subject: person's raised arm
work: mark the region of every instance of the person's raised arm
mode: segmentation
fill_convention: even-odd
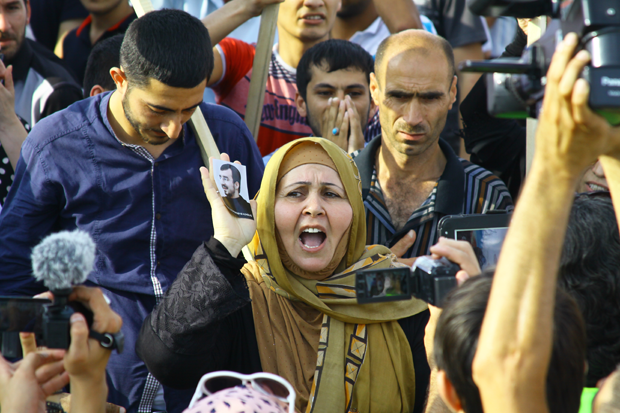
[[[0,100],[0,142],[6,153],[13,168],[15,169],[18,161],[22,144],[27,137],[27,133],[14,110],[15,94],[12,72],[12,66],[5,68],[4,64],[0,60],[0,82]]]
[[[215,46],[239,26],[251,18],[260,15],[262,11],[266,6],[283,2],[285,0],[235,0],[227,3],[224,6],[203,18],[202,21],[209,32],[211,42],[214,48],[214,70],[208,82],[208,87],[216,82],[222,77],[223,66],[221,57],[218,50]]]
[[[411,29],[423,29],[423,27],[417,7],[413,1],[409,0],[395,0],[391,1],[379,0],[373,0],[374,5],[377,12],[387,26],[390,33],[397,33],[404,30]]]
[[[205,168],[201,172],[206,195],[210,203],[214,228],[213,238],[199,246],[153,311],[144,321],[136,345],[136,351],[152,374],[163,384],[177,388],[194,388],[202,375],[210,371],[260,368],[251,364],[258,359],[258,354],[254,358],[251,342],[255,337],[251,313],[247,306],[250,302],[246,281],[240,271],[246,262],[240,254],[241,250],[252,238],[256,230],[256,222],[252,220],[233,216],[226,207],[213,180]],[[251,199],[252,212],[256,217],[256,202]],[[222,153],[222,160],[228,161],[228,154]]]
[[[553,315],[557,276],[562,245],[576,184],[582,169],[595,161],[600,154],[609,153],[620,139],[620,131],[611,127],[603,118],[593,113],[588,106],[589,87],[586,81],[577,77],[589,60],[589,55],[584,50],[571,59],[577,43],[577,36],[571,32],[558,47],[548,72],[544,103],[538,127],[533,165],[514,213],[500,256],[472,368],[474,380],[478,387],[485,412],[548,412],[545,383],[552,350]]]

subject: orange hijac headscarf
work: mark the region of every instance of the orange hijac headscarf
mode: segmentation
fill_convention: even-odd
[[[399,265],[390,250],[382,246],[365,246],[366,231],[359,173],[351,157],[330,141],[320,138],[303,138],[285,145],[273,155],[266,168],[258,197],[257,232],[249,247],[256,261],[247,264],[243,270],[249,286],[262,370],[283,376],[292,383],[297,392],[296,409],[300,412],[412,412],[415,398],[415,377],[412,354],[406,336],[396,320],[416,314],[428,308],[424,302],[415,300],[364,305],[358,305],[355,296],[355,270],[374,268],[387,268]],[[335,169],[340,176],[353,211],[352,221],[334,256],[335,265],[329,274],[305,273],[290,265],[292,261],[279,244],[275,229],[275,198],[277,183],[286,172],[304,163],[319,163]]]

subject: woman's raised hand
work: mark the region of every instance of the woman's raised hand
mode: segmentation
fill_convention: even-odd
[[[239,218],[229,211],[217,189],[214,179],[213,170],[213,157],[210,160],[210,173],[205,167],[201,167],[200,169],[204,190],[212,210],[212,217],[214,232],[214,238],[223,244],[233,257],[237,257],[244,246],[248,244],[252,239],[256,230],[256,221],[244,218]],[[255,200],[249,200],[253,215],[256,219],[257,211],[257,205]],[[229,162],[229,155],[222,153],[220,159]]]

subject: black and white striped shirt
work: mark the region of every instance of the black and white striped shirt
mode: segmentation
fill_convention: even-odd
[[[416,241],[402,258],[407,258],[430,254],[429,249],[437,240],[437,225],[442,216],[464,214],[478,214],[493,210],[504,209],[511,210],[513,206],[512,199],[504,183],[489,171],[456,156],[448,144],[439,139],[439,144],[446,158],[447,162],[443,173],[428,197],[411,215],[402,229],[396,230],[390,217],[376,173],[375,164],[375,155],[381,144],[381,136],[377,136],[363,149],[352,154],[359,170],[362,183],[362,194],[365,206],[367,230],[366,245],[379,244],[391,247],[413,228],[417,235]]]

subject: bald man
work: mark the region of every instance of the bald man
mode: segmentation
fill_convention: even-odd
[[[457,79],[452,48],[444,38],[419,30],[408,30],[388,37],[380,45],[377,51],[374,73],[370,74],[370,89],[373,101],[380,108],[381,135],[372,140],[364,149],[353,154],[361,175],[367,220],[367,243],[386,245],[405,261],[411,264],[416,257],[429,254],[429,248],[436,242],[438,221],[446,215],[484,213],[490,210],[512,208],[512,200],[504,183],[488,171],[456,156],[450,146],[439,138],[446,122],[448,111],[456,101]]]

